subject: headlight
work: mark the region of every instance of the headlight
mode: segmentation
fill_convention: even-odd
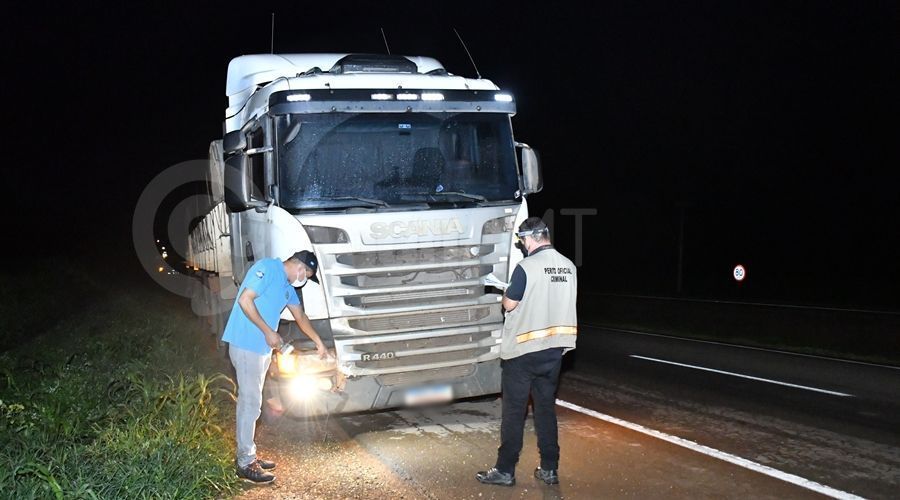
[[[297,369],[297,356],[293,354],[285,355],[276,352],[276,361],[279,372],[282,375],[292,375],[296,373]]]
[[[311,375],[301,375],[291,380],[288,387],[291,397],[297,400],[308,400],[314,397],[320,391],[330,391],[334,385],[330,376],[318,377]]]
[[[509,232],[512,230],[515,219],[515,215],[508,216],[497,218],[488,221],[483,225],[482,234],[496,234]]]
[[[290,392],[293,397],[297,399],[309,399],[318,389],[318,383],[316,378],[308,375],[304,375],[291,380],[289,387]]]

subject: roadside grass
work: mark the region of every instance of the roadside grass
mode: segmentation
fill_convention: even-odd
[[[696,339],[722,342],[858,361],[900,366],[900,315],[849,311],[692,301],[602,294],[585,294],[584,298],[591,304],[590,308],[579,308],[579,320],[584,323],[613,328],[641,331]]]
[[[17,346],[0,354],[0,495],[9,498],[218,498],[231,496],[240,490],[233,466],[233,438],[227,429],[233,418],[233,383],[224,375],[213,372],[199,360],[201,347],[190,342],[194,323],[182,312],[172,313],[166,297],[148,290],[102,290],[88,280],[83,280],[79,292],[92,296],[80,312],[58,315],[56,324],[37,337],[17,337]],[[17,314],[14,321],[4,316],[3,322],[26,321],[45,310],[39,307],[26,311],[3,310],[4,314]]]

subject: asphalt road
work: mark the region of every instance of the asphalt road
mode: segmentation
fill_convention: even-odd
[[[895,498],[900,488],[900,369],[659,336],[582,327],[579,334],[579,349],[573,352],[561,388],[560,397],[604,413],[703,444],[843,491],[871,498]]]
[[[279,478],[273,486],[247,488],[247,498],[538,498],[822,498],[822,492],[839,497],[895,498],[900,482],[900,370],[890,368],[656,336],[597,329],[581,325],[577,350],[567,356],[558,398],[579,411],[559,406],[561,457],[559,486],[546,486],[530,476],[539,459],[530,418],[527,423],[525,445],[513,488],[480,485],[473,474],[493,465],[499,438],[500,401],[495,396],[437,407],[340,416],[303,422],[286,418],[260,427],[258,441],[261,455],[278,460]]]

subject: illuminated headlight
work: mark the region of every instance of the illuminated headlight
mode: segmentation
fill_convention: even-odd
[[[282,375],[293,375],[297,370],[297,356],[292,354],[284,355],[280,353],[276,353],[276,361],[279,372]]]
[[[311,399],[320,391],[331,391],[333,384],[331,377],[317,377],[310,375],[302,375],[290,381],[288,388],[290,394],[294,399],[305,400]]]
[[[318,389],[318,382],[316,377],[306,375],[297,377],[290,381],[289,385],[289,389],[291,396],[297,399],[308,399],[316,393]]]
[[[286,100],[289,102],[303,102],[310,101],[312,95],[305,93],[299,93],[295,94],[287,95]]]
[[[443,101],[444,99],[444,95],[440,93],[422,93],[420,98],[424,101]]]
[[[304,226],[312,243],[320,244],[337,243],[345,243],[349,242],[349,238],[346,232],[338,228],[327,227],[323,226]]]
[[[512,102],[513,98],[510,94],[495,94],[494,98],[495,98],[496,101],[501,102]]]
[[[488,221],[483,225],[482,234],[498,234],[512,231],[515,218],[514,214],[510,216],[507,216],[493,219]]]
[[[408,101],[416,100],[420,99],[418,94],[410,93],[398,93],[396,96],[398,101],[399,100]]]
[[[371,95],[371,99],[374,100],[384,101],[393,99],[393,95],[392,94],[384,93],[376,93]]]

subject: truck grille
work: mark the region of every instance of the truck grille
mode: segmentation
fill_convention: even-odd
[[[489,274],[492,270],[492,266],[452,266],[433,269],[421,270],[405,269],[382,273],[376,272],[368,272],[351,276],[345,276],[341,278],[341,284],[362,289],[368,289],[382,287],[404,287],[420,285],[445,284],[454,284],[458,282],[470,280],[477,280],[482,276]]]
[[[480,361],[494,359],[498,353],[503,318],[499,303],[469,308],[429,312],[409,313],[371,318],[350,319],[349,324],[355,328],[376,328],[382,330],[364,331],[364,335],[354,335],[342,341],[335,339],[344,360],[352,364],[351,373],[355,375],[385,375],[406,370],[417,372],[442,366],[446,368],[471,364]]]
[[[428,348],[436,348],[475,343],[492,336],[490,331],[479,331],[479,332],[460,334],[447,336],[380,342],[375,341],[367,344],[357,344],[353,346],[352,352],[362,353],[373,352],[382,352],[405,351]]]
[[[339,274],[339,286],[334,292],[336,300],[342,300],[344,306],[366,310],[383,309],[414,304],[471,302],[484,294],[484,289],[479,280],[495,270],[493,264],[488,264],[486,257],[494,253],[495,247],[491,244],[475,245],[466,245],[340,253],[334,255],[335,261],[341,268]]]
[[[404,249],[336,254],[337,263],[357,268],[371,268],[397,266],[408,266],[426,264],[454,262],[474,259],[480,256],[488,255],[494,251],[494,245],[462,245],[462,246]],[[476,251],[472,251],[473,247]]]
[[[387,305],[418,305],[459,299],[474,298],[483,294],[483,288],[479,287],[467,287],[406,292],[366,295],[354,297],[346,297],[344,300],[346,305],[363,308],[376,307]]]
[[[467,361],[490,352],[491,346],[471,349],[409,356],[397,357],[389,359],[368,361],[356,361],[356,367],[364,369],[385,369],[390,368],[456,361]]]
[[[376,333],[395,332],[399,330],[434,328],[435,327],[444,328],[456,325],[464,325],[479,321],[489,316],[490,312],[490,306],[473,307],[473,308],[427,312],[408,313],[386,316],[349,319],[349,326],[354,329],[370,333]]]
[[[505,250],[509,244],[509,235],[490,234],[464,245],[461,240],[425,243],[395,242],[389,250],[384,245],[340,246],[321,258],[326,269],[329,308],[332,315],[341,319],[335,323],[335,343],[340,352],[344,371],[351,376],[371,375],[385,377],[381,382],[386,385],[410,384],[430,380],[440,380],[470,374],[476,362],[496,359],[499,353],[499,337],[503,319],[499,298],[494,289],[489,297],[481,278],[493,273],[497,276],[506,276],[508,261]]]

